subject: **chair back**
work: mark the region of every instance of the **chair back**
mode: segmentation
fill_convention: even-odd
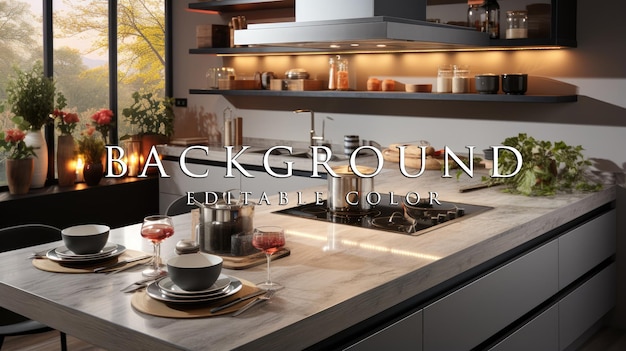
[[[8,251],[51,242],[57,241],[62,239],[60,229],[52,226],[41,224],[23,224],[4,228],[0,228],[0,252]]]

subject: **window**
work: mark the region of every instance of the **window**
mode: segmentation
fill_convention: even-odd
[[[132,128],[124,121],[121,112],[124,107],[130,105],[132,92],[143,89],[165,96],[165,38],[166,0],[123,0],[113,1],[91,0],[0,0],[0,100],[5,101],[5,86],[14,65],[28,71],[36,60],[44,61],[44,35],[52,39],[52,69],[57,89],[68,100],[65,110],[79,113],[81,122],[72,135],[78,137],[93,113],[101,108],[110,108],[115,112],[117,130],[110,135],[110,143],[116,143],[119,137],[133,133]],[[52,5],[52,33],[44,31],[44,4]],[[5,111],[0,117],[0,128],[12,127],[9,112]],[[0,186],[6,185],[3,155],[0,165]],[[117,16],[111,20],[108,15],[115,12]],[[112,82],[110,76],[117,77]],[[48,178],[56,178],[49,174]]]

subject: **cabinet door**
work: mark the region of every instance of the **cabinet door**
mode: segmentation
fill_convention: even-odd
[[[392,349],[396,351],[408,350],[415,351],[422,351],[422,311],[418,311],[389,326],[345,349],[345,350],[356,351],[385,350]]]
[[[424,350],[467,350],[476,346],[557,292],[558,280],[558,242],[554,240],[511,262],[424,308]]]
[[[617,276],[615,263],[613,263],[562,299],[559,303],[559,342],[560,350],[564,350],[602,317],[612,309],[615,304],[616,296],[616,284]]]
[[[517,351],[540,350],[557,350],[559,345],[558,330],[558,306],[556,304],[539,315],[504,339],[492,348],[488,349],[491,351]]]
[[[259,199],[264,191],[269,196],[275,195],[281,192],[286,192],[304,189],[310,187],[327,184],[327,179],[314,178],[303,176],[293,176],[286,178],[276,178],[265,172],[257,171],[249,171],[250,174],[254,176],[254,178],[242,177],[241,184],[242,191],[247,191],[252,192],[251,198]]]
[[[559,239],[559,289],[564,288],[604,260],[614,254],[616,249],[616,210],[611,211],[585,223],[578,227],[563,235]]]

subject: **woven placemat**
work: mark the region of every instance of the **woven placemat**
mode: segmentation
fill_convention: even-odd
[[[210,312],[211,308],[222,305],[237,298],[254,292],[260,290],[254,284],[243,279],[238,278],[242,283],[242,289],[235,294],[226,298],[217,300],[209,303],[195,304],[168,304],[152,298],[146,293],[145,289],[134,292],[131,301],[131,305],[138,311],[147,314],[160,317],[185,319],[211,317],[218,316],[234,312],[252,300],[245,300],[235,305],[215,313]]]
[[[96,264],[82,264],[78,266],[67,265],[63,265],[58,262],[45,258],[32,259],[32,264],[37,268],[44,271],[60,273],[92,273],[94,269],[102,266],[106,264],[112,264],[118,261],[148,255],[145,252],[127,249],[119,256],[110,260],[97,262]],[[141,260],[132,262],[120,267],[102,271],[103,272],[109,272],[122,269],[127,269],[134,266],[143,264],[150,261],[152,257]]]

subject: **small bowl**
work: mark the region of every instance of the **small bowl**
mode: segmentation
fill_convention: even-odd
[[[514,74],[502,74],[502,89],[504,93],[514,95],[521,95],[525,94],[527,90],[527,86],[528,76],[527,74],[516,73]]]
[[[477,92],[483,94],[497,94],[499,90],[499,81],[500,77],[495,74],[482,74],[475,76],[475,87]]]
[[[432,84],[406,84],[405,87],[405,91],[408,92],[417,92],[428,93],[432,92]]]
[[[61,231],[63,241],[66,247],[73,252],[80,255],[93,254],[100,252],[104,247],[108,240],[110,228],[105,225],[88,224],[86,225],[79,225],[66,228]]]
[[[211,287],[220,275],[222,268],[223,259],[219,256],[201,252],[181,255],[170,258],[167,262],[168,274],[173,283],[182,289],[188,291],[196,291],[205,290]]]

